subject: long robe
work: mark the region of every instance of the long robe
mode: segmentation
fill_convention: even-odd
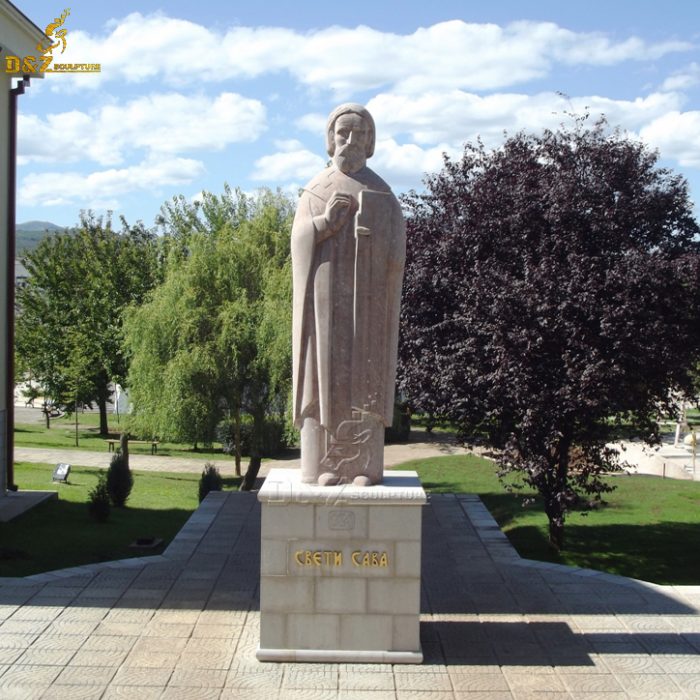
[[[332,166],[312,179],[303,190],[292,229],[293,304],[293,389],[295,426],[301,427],[305,417],[315,418],[333,437],[342,422],[359,418],[360,412],[374,416],[385,425],[390,425],[393,417],[400,298],[405,255],[405,225],[399,203],[386,183],[367,167],[349,176]],[[324,215],[327,202],[335,192],[351,195],[357,203],[363,201],[361,213],[353,215],[336,234],[326,232]]]

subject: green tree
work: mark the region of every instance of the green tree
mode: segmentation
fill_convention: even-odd
[[[617,455],[605,445],[613,438],[614,419],[627,421],[644,439],[655,438],[658,411],[676,412],[672,391],[692,392],[690,371],[700,356],[700,242],[685,179],[657,165],[658,155],[639,142],[609,129],[603,120],[589,129],[580,118],[573,126],[537,135],[518,134],[493,151],[468,145],[459,161],[446,160],[443,171],[427,179],[427,193],[408,196],[408,247],[402,311],[401,386],[416,408],[452,419],[466,435],[483,430],[501,450],[500,464],[504,473],[514,473],[539,493],[549,520],[551,545],[560,550],[566,513],[572,507],[594,506],[609,489],[604,476],[616,467]]]
[[[83,346],[82,341],[82,336],[72,328],[66,328],[66,347],[69,351],[59,369],[64,381],[66,408],[71,406],[71,399],[74,413],[74,423],[75,445],[79,447],[79,417],[81,402],[81,398],[88,396],[92,385],[91,375],[95,362],[95,358],[89,354],[95,348],[91,346]]]
[[[97,402],[100,413],[100,434],[108,433],[106,404],[110,396],[110,382],[124,380],[127,368],[122,346],[122,316],[127,305],[140,303],[160,278],[160,252],[157,236],[140,224],[131,227],[122,219],[122,231],[114,230],[108,218],[106,222],[88,212],[81,214],[81,222],[76,231],[58,233],[42,240],[36,250],[27,254],[25,265],[29,273],[26,285],[18,290],[17,351],[23,365],[56,403],[70,407],[76,403]]]
[[[240,427],[242,413],[252,417],[251,457],[259,455],[266,420],[276,414],[283,414],[290,383],[291,285],[289,242],[293,208],[287,198],[264,190],[255,199],[227,187],[221,196],[205,193],[200,203],[191,204],[180,196],[164,206],[161,221],[169,250],[164,281],[144,307],[131,309],[126,326],[126,339],[131,359],[129,382],[134,411],[131,421],[134,432],[197,444],[213,441],[217,424],[227,418]],[[235,462],[240,474],[240,439]]]

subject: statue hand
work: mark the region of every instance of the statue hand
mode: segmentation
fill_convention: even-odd
[[[339,193],[335,192],[326,205],[325,216],[328,226],[333,232],[337,232],[347,221],[354,212],[357,207],[355,200],[351,195]]]

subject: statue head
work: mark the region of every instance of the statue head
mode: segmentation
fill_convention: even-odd
[[[333,110],[329,116],[327,123],[326,136],[327,151],[336,165],[342,172],[349,173],[358,172],[365,164],[367,159],[373,155],[375,146],[376,131],[374,121],[370,114],[363,106],[353,103],[346,103]]]

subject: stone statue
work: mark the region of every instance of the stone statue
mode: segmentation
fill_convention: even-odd
[[[405,257],[405,224],[398,201],[386,183],[365,165],[375,148],[375,124],[369,112],[359,104],[342,104],[329,115],[325,139],[332,164],[311,180],[303,190],[292,228],[293,304],[293,392],[295,425],[301,430],[301,474],[303,482],[327,485],[352,482],[363,486],[382,481],[384,428],[392,423],[395,388],[400,298]]]

